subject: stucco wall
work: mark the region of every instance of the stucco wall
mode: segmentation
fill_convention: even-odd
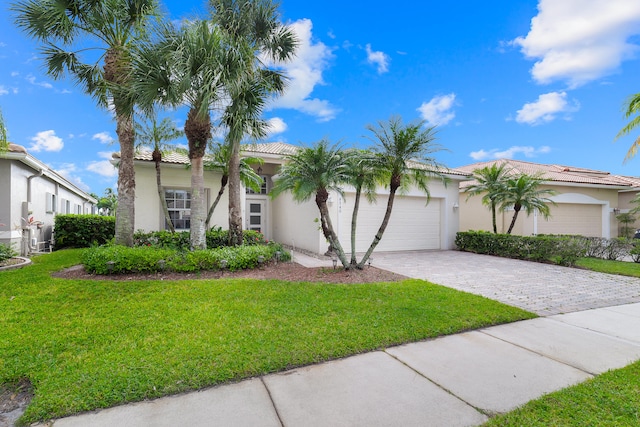
[[[292,196],[288,193],[283,193],[271,201],[272,225],[273,239],[278,242],[315,253],[324,253],[328,246],[319,228],[320,224],[314,220],[320,216],[318,209],[313,199],[307,202],[300,203],[294,202]]]
[[[136,194],[135,229],[150,232],[164,229],[164,219],[157,190],[156,175],[154,164],[150,162],[136,165]],[[183,166],[165,165],[161,166],[161,183],[164,188],[184,189],[188,191],[191,187],[191,173]],[[224,229],[228,229],[228,202],[227,187],[210,221],[210,226],[219,226]],[[207,192],[207,210],[215,199],[220,189],[220,182],[221,174],[217,172],[205,171],[205,192]]]

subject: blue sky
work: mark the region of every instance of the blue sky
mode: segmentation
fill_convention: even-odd
[[[280,9],[283,21],[294,28],[301,43],[295,60],[282,66],[291,79],[286,95],[272,103],[264,117],[272,121],[272,132],[267,140],[307,145],[324,137],[347,146],[370,146],[365,126],[398,114],[406,121],[425,119],[428,125],[437,125],[438,142],[446,149],[436,157],[450,168],[500,157],[550,164],[560,164],[604,170],[619,174],[640,176],[640,157],[623,164],[626,151],[640,133],[612,142],[626,122],[621,111],[624,99],[640,90],[640,3],[636,0],[567,0],[460,2],[371,1],[366,3],[329,0],[321,2],[282,0]],[[108,186],[115,189],[117,176],[107,160],[117,149],[115,123],[109,113],[101,110],[68,79],[54,80],[45,74],[35,42],[16,29],[6,1],[0,10],[0,103],[11,141],[26,147],[30,153],[62,173],[85,190],[101,195]],[[163,3],[172,20],[207,15],[206,2],[173,0]],[[167,113],[182,127],[186,110]]]

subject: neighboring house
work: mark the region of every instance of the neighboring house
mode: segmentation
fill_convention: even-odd
[[[623,180],[628,182],[632,187],[621,191],[620,190],[618,209],[616,213],[627,213],[631,210],[640,206],[631,202],[640,192],[640,178],[627,176],[618,176]],[[640,212],[634,215],[637,219],[634,224],[629,224],[628,227],[635,231],[635,229],[640,229]],[[618,228],[622,229],[622,225]]]
[[[8,152],[0,153],[0,180],[3,184],[0,190],[0,225],[0,243],[10,244],[22,255],[50,249],[55,215],[59,213],[70,213],[81,214],[95,213],[96,200],[90,195],[80,189],[65,178],[28,153],[24,147],[10,143]]]
[[[554,234],[575,234],[609,238],[618,236],[618,223],[615,216],[620,210],[622,197],[633,189],[634,185],[630,180],[607,172],[562,165],[547,165],[507,159],[499,159],[494,161],[477,163],[457,168],[470,174],[477,169],[494,164],[506,163],[512,174],[542,175],[546,183],[541,187],[554,189],[558,194],[549,197],[556,205],[549,205],[551,217],[547,220],[536,213],[528,217],[524,211],[520,212],[513,233],[521,235]],[[460,230],[492,230],[490,209],[481,203],[482,195],[467,197],[463,190],[472,182],[461,183]],[[506,232],[513,215],[513,209],[497,213],[497,222],[498,232]]]
[[[313,199],[301,204],[294,202],[290,194],[286,193],[272,200],[268,195],[285,155],[294,153],[299,147],[283,143],[266,143],[246,146],[242,150],[246,156],[261,157],[265,163],[254,170],[265,179],[259,194],[247,189],[242,208],[245,229],[253,229],[262,232],[268,240],[274,240],[289,246],[319,254],[326,252],[328,245],[320,229],[318,210]],[[430,185],[431,199],[427,205],[426,195],[413,188],[407,194],[397,195],[390,222],[377,251],[388,251],[430,249],[451,249],[454,245],[455,234],[458,230],[458,196],[459,182],[469,178],[465,173],[448,169],[445,174],[450,179],[447,186],[434,179]],[[173,153],[163,157],[161,177],[170,212],[178,230],[188,230],[190,214],[190,175],[188,157]],[[166,228],[156,188],[155,168],[150,153],[138,153],[135,159],[136,187],[136,209],[135,228],[147,231],[161,230]],[[385,212],[388,191],[380,187],[378,202],[372,205],[362,199],[358,219],[357,250],[363,252],[367,249],[381,222]],[[333,224],[345,250],[350,252],[350,227],[354,196],[353,189],[345,188],[345,199],[333,193],[328,203]],[[228,229],[228,188],[212,216],[211,225]],[[220,173],[205,171],[205,181],[207,206],[211,205],[220,187]]]

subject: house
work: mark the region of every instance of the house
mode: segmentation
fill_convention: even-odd
[[[530,216],[521,211],[512,234],[525,235],[550,234],[575,234],[608,238],[618,236],[618,222],[615,217],[626,197],[625,194],[632,191],[634,186],[631,180],[608,172],[561,165],[548,165],[508,159],[501,159],[493,161],[476,163],[457,168],[468,173],[495,164],[506,164],[511,174],[541,175],[546,181],[542,187],[555,190],[557,194],[549,197],[556,205],[549,205],[551,217],[547,220],[536,213]],[[481,204],[481,196],[468,197],[464,192],[471,181],[461,183],[460,222],[460,230],[492,230],[491,214],[489,208]],[[513,216],[513,209],[497,213],[497,224],[498,232],[506,232]]]
[[[244,156],[262,157],[265,163],[254,168],[263,178],[263,188],[258,192],[246,189],[242,207],[245,229],[253,229],[262,232],[268,240],[274,240],[294,248],[320,254],[327,252],[328,245],[319,227],[319,212],[313,200],[302,204],[294,202],[290,194],[285,193],[272,200],[268,195],[280,167],[284,163],[286,155],[294,153],[299,147],[277,142],[250,145],[243,148]],[[383,251],[430,249],[453,249],[455,235],[458,230],[458,182],[469,178],[463,171],[447,170],[443,173],[450,179],[446,187],[440,180],[433,180],[430,186],[431,198],[428,204],[426,196],[415,188],[402,195],[397,195],[390,222],[383,238],[376,250]],[[154,163],[151,158],[151,153],[138,153],[135,158],[136,187],[135,228],[147,231],[162,230],[166,227],[158,196]],[[189,163],[188,157],[173,153],[164,157],[161,166],[161,176],[163,189],[171,215],[177,228],[184,230],[189,229],[190,207],[190,172],[187,168]],[[378,202],[372,205],[362,200],[358,222],[357,250],[363,252],[367,249],[381,222],[386,208],[387,190],[380,188],[378,192]],[[328,205],[334,227],[345,250],[350,252],[350,226],[355,191],[351,188],[345,188],[345,198],[332,193]],[[205,196],[209,207],[220,189],[220,172],[205,171]],[[211,225],[228,228],[228,197],[224,195],[212,216]]]
[[[0,153],[0,180],[3,184],[0,190],[0,243],[9,244],[22,255],[50,249],[55,215],[59,213],[70,213],[81,214],[95,213],[96,200],[90,195],[73,184],[61,175],[28,153],[24,147],[10,143],[8,151]]]

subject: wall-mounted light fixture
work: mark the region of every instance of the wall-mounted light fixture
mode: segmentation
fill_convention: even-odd
[[[618,208],[613,208],[613,211],[614,215],[618,215],[620,213],[620,209]]]
[[[453,206],[452,206],[454,211],[457,211],[459,207],[459,206],[458,202],[454,202]]]
[[[262,168],[260,165],[257,169],[257,172],[259,175],[262,174],[263,169]]]

